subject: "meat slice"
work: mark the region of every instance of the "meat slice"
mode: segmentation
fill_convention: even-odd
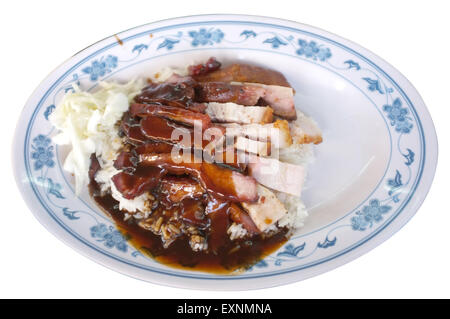
[[[192,141],[194,136],[194,132],[192,128],[185,127],[156,116],[150,115],[141,119],[140,126],[141,131],[144,136],[148,139],[176,144],[178,144],[180,147],[189,148],[192,146]]]
[[[278,148],[284,148],[289,147],[292,143],[292,139],[289,128],[289,123],[285,120],[278,120],[273,123],[265,124],[247,124],[243,125],[231,124],[222,124],[226,129],[225,134],[228,136],[244,136],[254,140],[263,141],[270,141],[273,147]]]
[[[246,163],[240,163],[238,159],[238,154],[237,150],[233,147],[225,147],[221,149],[214,149],[211,153],[204,150],[203,155],[204,160],[208,162],[215,163],[238,170],[242,172],[246,169]]]
[[[139,119],[132,117],[130,113],[126,112],[124,115],[120,125],[119,133],[121,136],[125,136],[128,143],[135,145],[139,145],[149,140],[141,131],[139,121]]]
[[[272,158],[267,158],[258,156],[251,154],[241,154],[238,155],[240,161],[247,163],[249,174],[257,181],[261,184],[269,188],[296,196],[300,197],[305,176],[305,169],[303,166],[279,161],[279,160]]]
[[[169,153],[173,150],[173,145],[171,144],[166,143],[162,142],[148,142],[143,144],[142,144],[134,148],[134,153],[137,155],[147,154],[154,153]]]
[[[117,189],[122,195],[125,199],[132,199],[155,187],[159,182],[160,178],[165,174],[165,169],[158,167],[143,167],[141,166],[136,169],[132,175],[124,171],[118,173],[112,177],[112,181]]]
[[[270,142],[264,141],[260,141],[249,139],[241,136],[237,136],[236,139],[235,146],[236,150],[242,151],[255,154],[262,156],[269,156],[271,153],[271,146]]]
[[[188,81],[173,83],[151,83],[146,87],[142,89],[141,93],[134,98],[134,101],[138,103],[150,103],[148,104],[161,103],[167,105],[175,106],[180,107],[185,107],[194,100],[195,92],[192,83]]]
[[[250,83],[232,82],[233,85],[243,85],[249,87],[259,87],[264,89],[264,95],[261,97],[264,102],[272,107],[275,115],[285,118],[289,120],[295,120],[297,116],[295,107],[294,98],[294,92],[292,88],[283,86],[273,85],[267,85],[259,83]]]
[[[256,105],[259,99],[264,96],[265,92],[264,88],[252,85],[247,85],[233,84],[222,82],[206,82],[204,83],[199,83],[196,87],[196,98],[198,102],[217,102],[222,103],[231,102],[243,105],[252,106]]]
[[[318,144],[322,142],[322,133],[316,122],[314,120],[300,112],[299,112],[297,120],[289,123],[290,131],[294,142],[300,144],[307,144],[311,143]]]
[[[221,67],[221,63],[218,61],[213,57],[210,57],[206,62],[202,64],[192,65],[188,67],[188,71],[190,76],[198,76],[205,75],[212,72],[217,70]]]
[[[272,85],[266,85],[258,83],[246,83],[234,82],[230,83],[222,82],[203,82],[196,85],[196,99],[200,102],[217,102],[222,103],[231,102],[247,106],[255,106],[262,100],[274,110],[274,114],[287,119],[292,120],[296,119],[296,111],[294,103],[294,92],[292,88]]]
[[[211,125],[211,120],[208,115],[176,107],[163,105],[153,104],[144,104],[134,103],[130,105],[130,113],[132,116],[145,117],[149,115],[152,115],[166,118],[173,121],[193,127],[196,126],[204,130]]]
[[[117,170],[127,170],[131,171],[135,169],[138,160],[132,152],[124,151],[122,151],[117,157],[114,162],[113,165]]]
[[[228,169],[190,157],[186,159],[181,155],[165,154],[147,154],[140,156],[140,161],[143,165],[156,166],[166,170],[173,174],[188,174],[197,179],[205,190],[210,193],[228,200],[241,202],[244,201],[251,202],[257,200],[256,186],[256,182],[254,178],[246,176],[236,171]]]
[[[97,173],[101,168],[101,166],[95,154],[96,153],[92,153],[90,157],[90,165],[88,175],[90,180],[94,180],[95,177]]]
[[[238,170],[244,170],[245,166],[238,162],[236,150],[223,147],[224,135],[225,129],[222,127],[216,127],[212,126],[208,130],[204,131],[202,136],[194,137],[194,130],[155,116],[147,116],[141,120],[141,131],[143,136],[148,140],[158,142],[147,142],[136,147],[135,152],[139,155],[145,155],[155,153],[171,153],[172,151],[177,154],[181,153],[185,155],[195,154],[210,163],[220,163]]]
[[[287,211],[283,204],[276,196],[273,192],[259,184],[257,186],[258,197],[258,201],[254,203],[243,203],[242,205],[246,210],[254,223],[257,226],[258,230],[262,232],[275,223],[280,219],[286,215]]]
[[[207,104],[206,114],[208,114],[212,121],[226,123],[237,123],[242,124],[259,123],[263,124],[273,122],[273,110],[271,107],[257,106],[245,106],[233,103],[232,102],[224,103],[211,102]]]
[[[257,66],[239,63],[235,63],[208,74],[193,75],[195,79],[200,82],[247,82],[260,83],[268,85],[274,85],[290,87],[290,85],[282,73],[274,70]]]
[[[160,184],[160,194],[164,197],[167,202],[172,203],[179,203],[186,199],[191,198],[199,198],[206,192],[199,183],[192,178],[184,177],[165,176],[161,179]]]

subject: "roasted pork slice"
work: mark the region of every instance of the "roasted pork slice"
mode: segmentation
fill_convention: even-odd
[[[262,103],[269,105],[273,110],[275,115],[291,120],[296,119],[296,111],[294,103],[294,92],[292,88],[272,85],[266,85],[258,83],[246,83],[234,82],[230,83],[224,82],[202,82],[195,86],[196,98],[198,102],[213,102],[224,103],[231,102],[247,106],[254,106]]]
[[[196,87],[196,98],[198,102],[217,102],[221,103],[232,102],[238,104],[249,106],[253,106],[257,104],[259,99],[265,95],[265,89],[261,87],[252,85],[244,85],[236,84],[238,85],[222,82],[205,82],[203,83],[199,83]]]
[[[224,147],[210,150],[211,151],[205,150],[203,152],[203,159],[210,163],[214,163],[222,165],[238,170],[242,172],[246,170],[246,164],[238,162],[238,151],[232,146],[228,147]]]
[[[168,153],[195,154],[201,157],[210,163],[214,162],[223,164],[239,170],[245,169],[245,165],[240,164],[237,160],[237,151],[226,147],[223,140],[225,129],[222,127],[211,127],[196,138],[192,129],[174,123],[162,118],[151,116],[147,116],[141,120],[141,131],[145,138],[152,141],[158,141],[156,146],[154,142],[147,142],[136,147],[135,151],[138,155],[142,155],[154,153]]]
[[[256,182],[254,178],[247,176],[235,171],[210,163],[196,159],[192,156],[185,158],[181,155],[167,154],[148,154],[140,156],[140,161],[143,165],[156,166],[166,170],[173,174],[188,174],[197,179],[205,190],[210,193],[232,201],[243,202],[241,201],[251,202],[257,200],[256,186]]]
[[[203,130],[207,129],[211,124],[211,120],[208,115],[172,106],[161,105],[155,104],[146,104],[134,103],[130,105],[130,113],[132,116],[145,117],[151,115],[162,117],[182,124],[194,127],[196,126]]]
[[[259,83],[269,85],[274,85],[290,87],[290,85],[282,73],[274,70],[253,65],[239,63],[235,63],[212,72],[205,74],[193,74],[195,79],[200,82],[246,82]]]
[[[253,87],[259,87],[264,89],[264,94],[261,98],[265,104],[270,105],[273,109],[275,115],[285,118],[289,120],[295,120],[297,116],[294,101],[294,92],[292,88],[283,86],[273,85],[267,85],[259,83],[248,83],[232,82],[231,85],[241,85]]]
[[[251,154],[238,153],[239,161],[247,163],[249,174],[257,181],[261,184],[269,188],[296,196],[300,197],[305,176],[305,169],[303,166],[279,161],[279,159],[262,157]]]
[[[189,148],[192,146],[194,135],[194,130],[190,128],[176,124],[163,118],[156,116],[150,115],[141,119],[140,124],[140,128],[143,135],[148,139],[176,144],[180,146],[180,147]]]
[[[246,210],[251,218],[254,224],[257,226],[258,230],[262,232],[275,223],[280,219],[286,215],[287,211],[284,206],[274,193],[262,185],[258,184],[257,187],[258,197],[258,201],[254,203],[243,203],[242,205]]]
[[[158,142],[150,141],[135,147],[133,151],[137,156],[140,155],[144,154],[165,153],[170,153],[173,149],[173,145],[171,144],[166,143],[162,142]]]
[[[113,164],[114,168],[118,170],[126,170],[131,172],[135,169],[137,165],[138,159],[134,153],[130,151],[121,151],[115,160]]]
[[[226,123],[237,123],[242,124],[259,123],[263,124],[273,122],[273,110],[271,107],[259,106],[245,106],[233,103],[232,102],[224,103],[210,102],[212,103],[207,103],[206,114],[208,114],[212,121]]]
[[[118,173],[111,178],[117,190],[121,193],[124,198],[128,199],[132,199],[157,186],[159,182],[161,177],[165,174],[165,169],[158,167],[146,167],[140,166],[131,174],[124,171]]]
[[[256,154],[262,156],[269,156],[271,153],[271,143],[267,141],[259,141],[240,136],[236,136],[236,140],[234,145],[236,150]]]
[[[198,198],[202,196],[206,192],[200,184],[200,183],[193,179],[188,177],[168,176],[164,176],[160,181],[160,185],[159,192],[167,203],[173,204],[179,203],[186,199],[191,198]]]
[[[188,81],[182,81],[184,82],[172,83],[151,83],[146,87],[142,89],[141,93],[137,95],[134,99],[135,102],[140,103],[161,103],[167,105],[182,107],[185,107],[194,100],[195,94],[193,83]]]
[[[270,141],[273,147],[278,148],[284,148],[289,147],[292,143],[292,139],[289,128],[289,123],[285,120],[278,120],[273,123],[265,124],[248,124],[242,125],[234,124],[222,124],[226,129],[225,134],[228,136],[244,136],[254,140],[263,141]]]
[[[293,121],[289,123],[290,131],[294,142],[300,144],[307,144],[311,143],[318,144],[322,142],[322,133],[316,122],[311,118],[300,112],[299,112],[297,120]]]
[[[122,120],[120,124],[119,133],[120,136],[125,136],[129,144],[138,145],[144,143],[149,140],[141,131],[140,126],[139,119],[132,117],[130,113],[127,111],[124,115]]]

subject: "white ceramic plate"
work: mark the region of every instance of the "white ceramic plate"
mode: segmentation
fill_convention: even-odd
[[[101,264],[133,277],[172,286],[213,289],[249,289],[273,286],[304,279],[337,267],[363,254],[381,243],[402,227],[417,211],[431,186],[437,160],[437,140],[431,118],[419,94],[399,72],[374,54],[349,41],[324,31],[294,22],[263,17],[230,15],[208,15],[172,19],[137,27],[100,41],[76,54],[50,74],[33,93],[22,112],[16,132],[13,154],[14,169],[18,185],[31,211],[47,229],[76,250]],[[145,257],[128,244],[85,192],[79,199],[74,194],[72,177],[64,173],[61,166],[65,151],[52,143],[50,138],[54,132],[47,118],[63,95],[75,82],[85,89],[94,89],[98,80],[128,80],[134,76],[145,76],[165,66],[183,66],[194,61],[201,61],[213,55],[222,61],[241,60],[276,69],[284,73],[296,91],[296,106],[315,119],[323,130],[324,142],[316,147],[316,162],[312,165],[303,196],[310,213],[307,223],[285,246],[241,275],[227,276],[173,269]]]

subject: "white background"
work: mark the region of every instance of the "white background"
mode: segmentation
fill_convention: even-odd
[[[450,39],[448,35],[450,29],[448,1],[294,1],[270,0],[182,1],[45,1],[2,1],[0,7],[0,104],[0,130],[3,147],[0,165],[1,224],[0,229],[0,297],[55,298],[292,298],[349,298],[450,297],[450,271],[449,146]],[[293,20],[321,28],[356,42],[389,62],[407,77],[421,94],[433,118],[440,144],[439,164],[431,191],[416,216],[393,237],[367,254],[337,269],[305,281],[279,287],[254,291],[228,292],[195,291],[158,286],[124,276],[87,259],[65,245],[44,229],[25,206],[15,184],[11,168],[11,145],[14,131],[21,109],[36,86],[56,67],[72,55],[90,44],[110,35],[135,26],[167,18],[206,13],[238,13],[270,16]]]

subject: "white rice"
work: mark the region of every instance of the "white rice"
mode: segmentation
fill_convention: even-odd
[[[246,229],[240,224],[232,223],[232,225],[228,228],[227,233],[232,241],[236,239],[245,237],[248,233]]]
[[[297,229],[303,227],[305,221],[308,216],[307,210],[305,206],[299,197],[297,197],[284,193],[279,192],[275,192],[277,197],[284,205],[288,212],[285,216],[278,221],[278,227],[287,227],[290,229]]]

